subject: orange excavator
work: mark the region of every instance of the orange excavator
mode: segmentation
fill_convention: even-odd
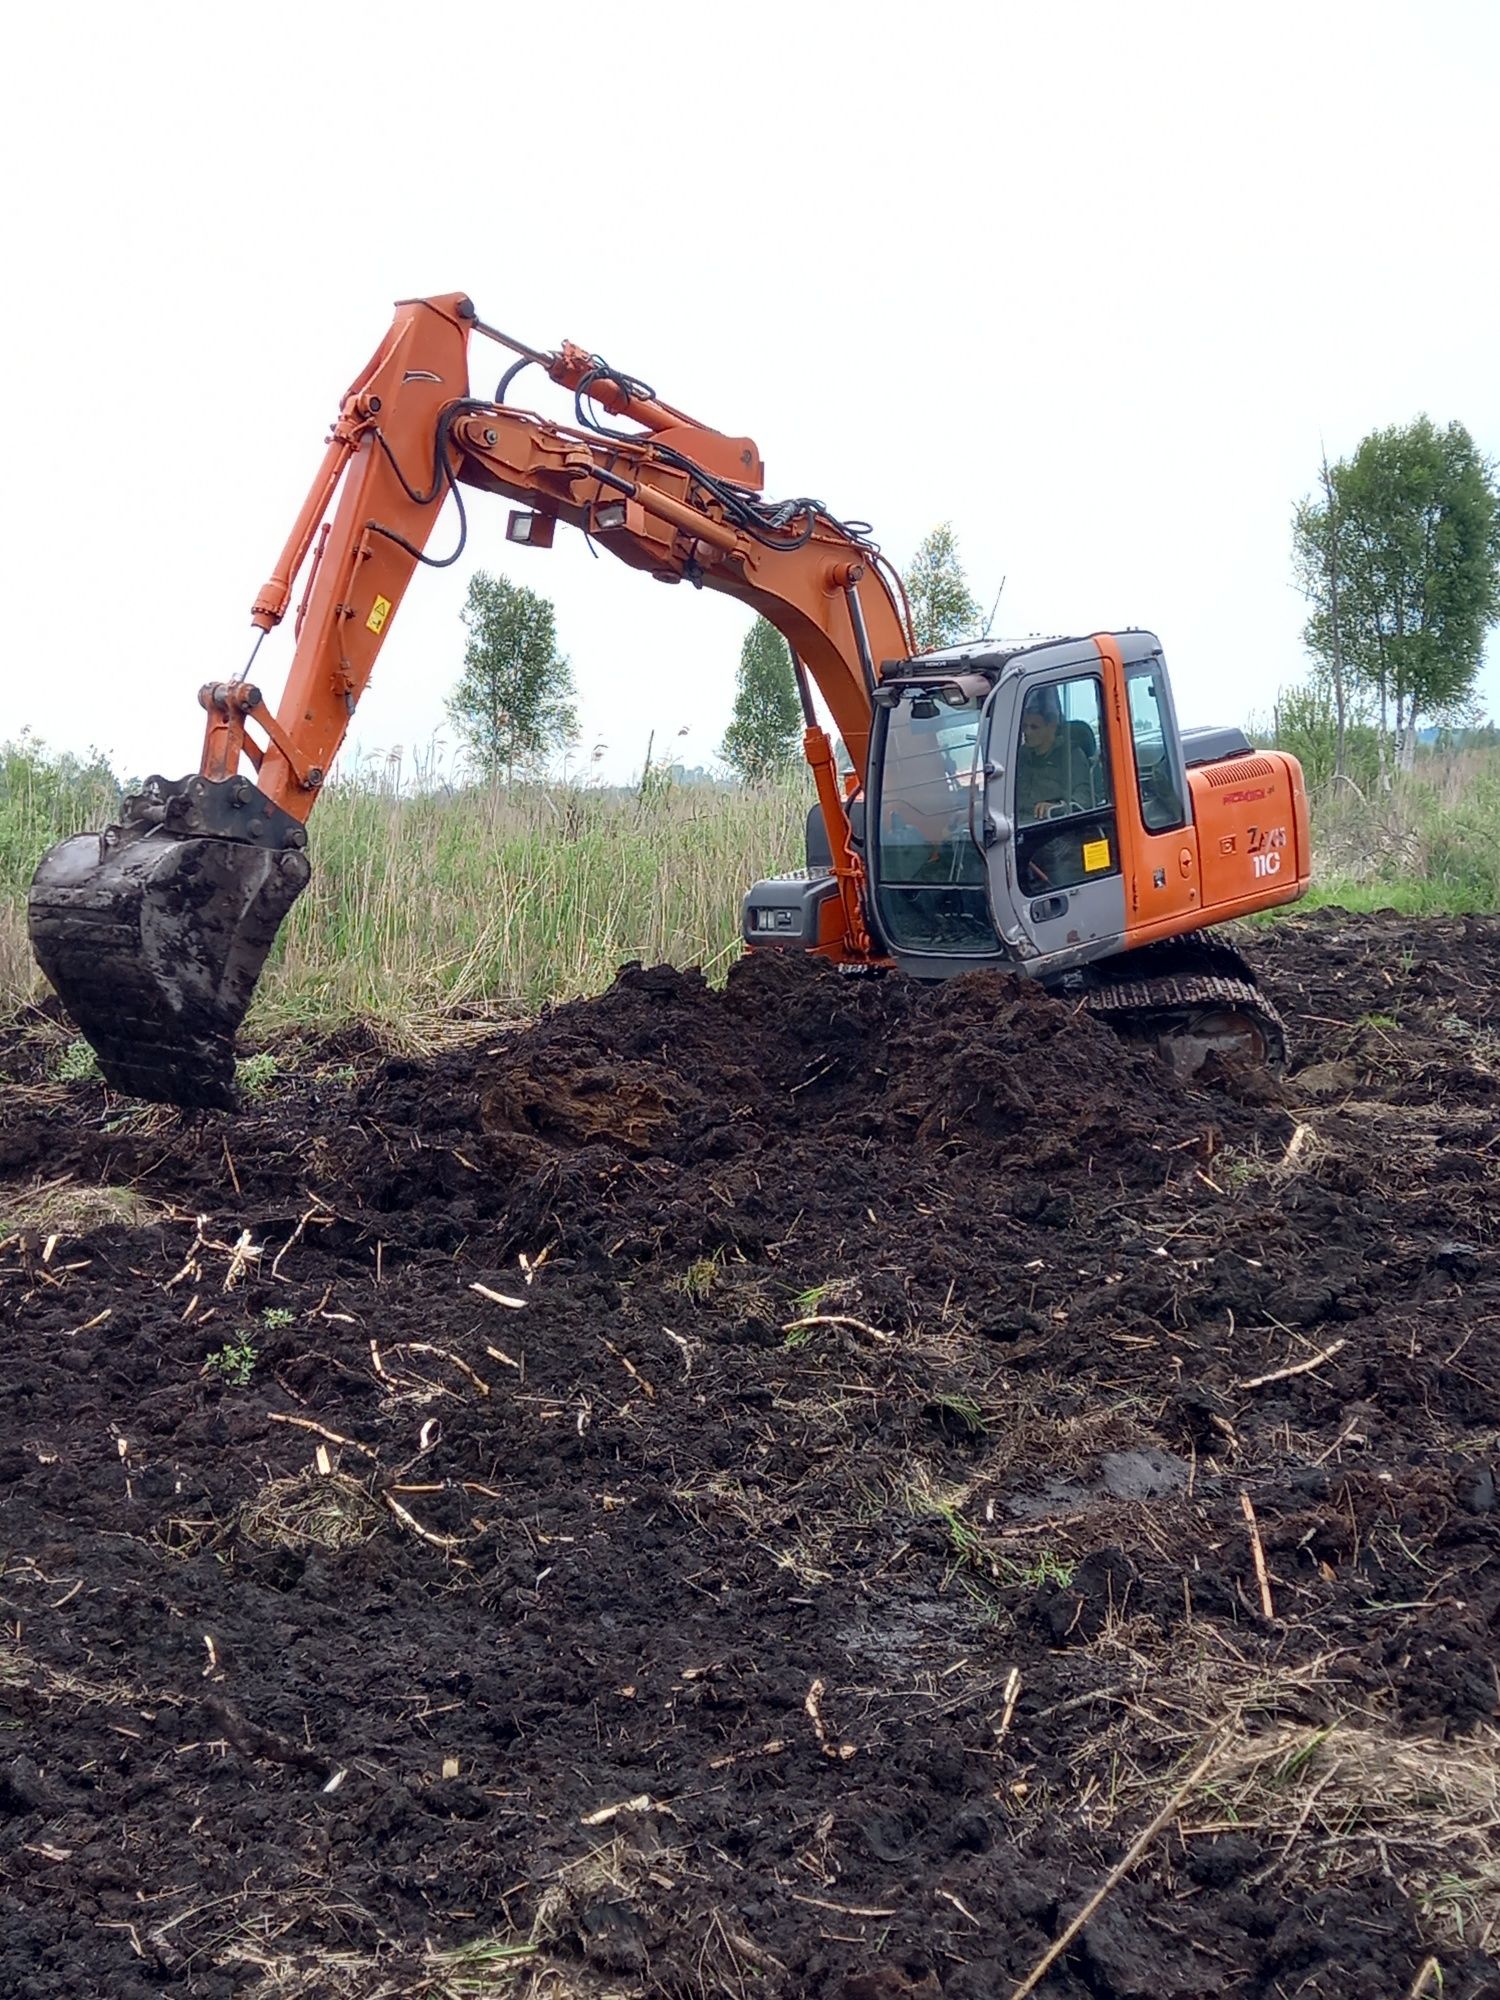
[[[466,489],[510,499],[509,540],[547,548],[560,520],[650,576],[725,591],[767,618],[788,639],[806,722],[804,746],[817,791],[805,869],[753,885],[744,904],[749,949],[803,949],[855,973],[894,969],[926,979],[1000,966],[1035,977],[1161,1048],[1187,1072],[1225,1050],[1274,1063],[1283,1051],[1281,1026],[1240,956],[1204,927],[1297,898],[1309,879],[1307,796],[1295,759],[1254,749],[1237,730],[1179,731],[1160,643],[1139,629],[1015,643],[988,640],[917,654],[902,585],[863,525],[840,520],[815,499],[767,502],[757,445],[700,423],[576,345],[540,352],[487,325],[464,294],[401,302],[387,334],[342,401],[314,482],[273,572],[252,606],[255,646],[286,616],[305,570],[286,691],[274,712],[248,666],[199,690],[207,720],[200,771],[177,782],[152,777],[105,832],[65,839],[42,858],[28,897],[33,951],[116,1089],[180,1106],[234,1107],[234,1038],[281,922],[309,878],[307,822],[416,569],[454,563],[467,540]],[[574,397],[574,424],[550,421],[506,401],[517,375],[534,365]],[[470,394],[469,352],[477,336],[513,355],[491,398]],[[434,558],[426,544],[450,493],[458,515],[458,551]],[[842,782],[811,689],[818,689],[855,767]]]

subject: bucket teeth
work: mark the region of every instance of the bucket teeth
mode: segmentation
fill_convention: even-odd
[[[157,778],[127,804],[121,825],[64,840],[44,855],[30,888],[27,919],[37,961],[96,1054],[107,1084],[130,1095],[186,1107],[234,1109],[234,1039],[281,922],[310,876],[302,827],[242,779],[215,783],[194,777],[173,785]]]

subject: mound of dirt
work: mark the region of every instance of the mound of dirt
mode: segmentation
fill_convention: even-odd
[[[1044,1976],[1048,2000],[1240,1996],[1494,1993],[1496,1742],[1500,923],[1358,919],[1327,911],[1252,933],[1248,944],[1295,1038],[1298,1065],[1278,1091],[1193,1091],[1085,1014],[997,974],[928,989],[770,957],[745,962],[721,991],[671,968],[628,969],[606,995],[414,1061],[355,1038],[284,1049],[267,1093],[240,1117],[168,1115],[48,1078],[48,1044],[18,1028],[0,1054],[0,1326],[9,1403],[0,1454],[0,1990],[19,1995],[810,1995],[849,2000],[1012,1993],[1163,1808],[1162,1828]]]

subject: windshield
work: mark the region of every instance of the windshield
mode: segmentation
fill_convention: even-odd
[[[990,915],[984,860],[970,833],[970,803],[974,796],[980,703],[954,686],[941,695],[922,689],[906,690],[888,715],[879,783],[876,880],[880,922],[895,949],[951,956],[994,956],[1000,948]]]

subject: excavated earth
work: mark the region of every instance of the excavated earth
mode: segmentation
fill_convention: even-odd
[[[1073,1008],[988,973],[930,990],[761,957],[714,992],[692,973],[629,968],[603,996],[412,1059],[360,1035],[279,1047],[259,1097],[240,1116],[164,1113],[55,1077],[68,1030],[36,1018],[0,1043],[0,1993],[13,1996],[793,1996],[1162,2000],[1209,1995],[1468,2000],[1495,1994],[1500,1410],[1500,919],[1408,921],[1320,911],[1243,938],[1296,1042],[1285,1081],[1231,1074],[1192,1088]]]

